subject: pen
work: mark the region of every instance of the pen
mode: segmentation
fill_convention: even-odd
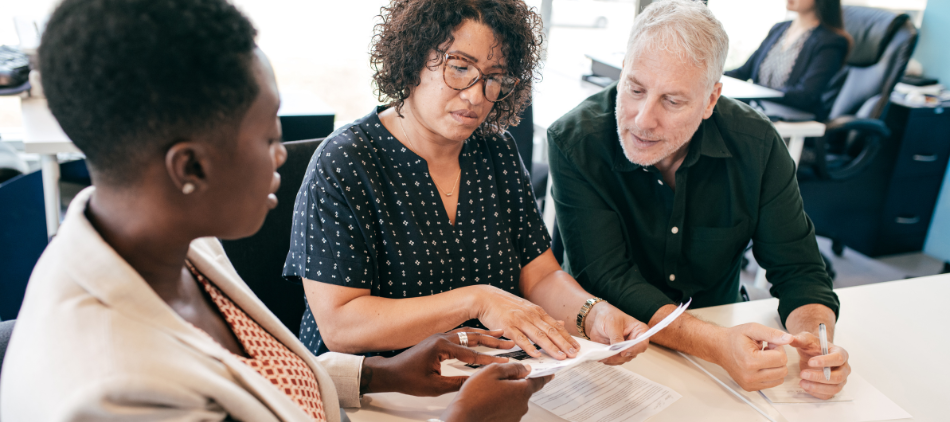
[[[827,333],[825,324],[821,323],[819,325],[819,337],[821,348],[822,355],[827,355],[829,352],[828,348],[828,344]],[[824,376],[826,380],[830,380],[830,367],[824,367],[823,370]]]

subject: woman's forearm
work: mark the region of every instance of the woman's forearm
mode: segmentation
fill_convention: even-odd
[[[372,296],[365,294],[349,298],[344,297],[350,293],[357,293],[361,290],[326,284],[305,279],[304,284],[307,299],[323,340],[329,349],[338,352],[355,354],[368,352],[396,350],[412,346],[433,334],[451,330],[467,320],[476,318],[479,298],[478,286],[465,287],[429,296],[393,299]]]
[[[585,302],[593,296],[587,292],[568,274],[562,270],[558,270],[549,274],[529,288],[524,290],[525,298],[543,308],[553,318],[564,321],[565,327],[569,333],[576,336],[580,335],[576,328],[576,316]]]

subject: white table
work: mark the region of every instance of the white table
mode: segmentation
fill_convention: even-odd
[[[76,153],[80,152],[62,130],[58,123],[50,112],[45,98],[21,98],[21,106],[25,133],[24,146],[25,153],[32,153],[41,155],[41,166],[48,237],[52,237],[58,231],[61,205],[59,186],[60,169],[56,153]]]
[[[21,107],[25,132],[24,147],[25,153],[40,154],[48,237],[52,237],[58,231],[61,203],[59,186],[60,168],[57,158],[58,153],[81,153],[63,131],[49,109],[46,98],[21,97]],[[282,117],[287,116],[294,118],[322,118],[329,121],[327,129],[332,132],[332,123],[334,116],[333,110],[318,98],[302,93],[289,91],[282,94],[282,104],[278,114]]]
[[[947,420],[945,401],[950,388],[950,361],[946,357],[946,350],[950,349],[950,336],[946,335],[950,321],[950,314],[945,311],[945,298],[950,296],[950,274],[847,288],[837,290],[841,303],[841,317],[836,330],[836,342],[849,350],[851,364],[855,371],[919,421]],[[651,418],[650,422],[679,421],[764,421],[759,414],[698,370],[677,353],[652,344],[648,351],[622,367],[669,387],[684,396],[661,413]],[[419,421],[438,417],[454,396],[450,394],[435,398],[418,398],[394,393],[365,395],[363,408],[346,410],[353,422]],[[689,311],[694,315],[724,326],[755,322],[780,329],[776,298]],[[532,403],[524,421],[557,421],[561,419]],[[778,413],[762,399],[756,405],[769,406],[765,411]],[[757,397],[758,393],[745,393],[747,397]]]

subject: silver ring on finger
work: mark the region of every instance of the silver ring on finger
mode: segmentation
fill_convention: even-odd
[[[460,341],[460,345],[465,347],[469,347],[468,341],[468,337],[466,332],[457,332]]]

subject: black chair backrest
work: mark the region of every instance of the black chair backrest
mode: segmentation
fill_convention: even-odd
[[[29,174],[21,175],[0,184],[0,320],[15,319],[22,303],[29,278],[35,265],[48,243],[42,182],[42,174],[38,171]]]
[[[228,256],[238,273],[261,300],[294,334],[298,334],[301,321],[305,308],[304,292],[301,284],[285,280],[282,276],[283,266],[289,250],[293,212],[296,196],[314,152],[324,139],[320,139],[285,142],[284,145],[287,149],[287,161],[277,170],[281,177],[281,184],[276,194],[278,201],[277,207],[268,214],[262,227],[255,235],[242,239],[222,242]]]
[[[883,10],[857,6],[843,6],[843,17],[846,31],[850,34],[854,42],[847,63],[831,84],[833,88],[827,96],[835,99],[829,115],[829,120],[845,115],[853,115],[864,118],[880,119],[889,100],[890,94],[897,82],[902,78],[908,62],[916,45],[918,31],[905,13],[899,15]]]
[[[510,127],[508,130],[516,142],[519,152],[523,162],[529,171],[532,171],[533,140],[534,129],[533,118],[533,107],[529,104],[527,108],[521,114],[521,120],[518,126]]]

